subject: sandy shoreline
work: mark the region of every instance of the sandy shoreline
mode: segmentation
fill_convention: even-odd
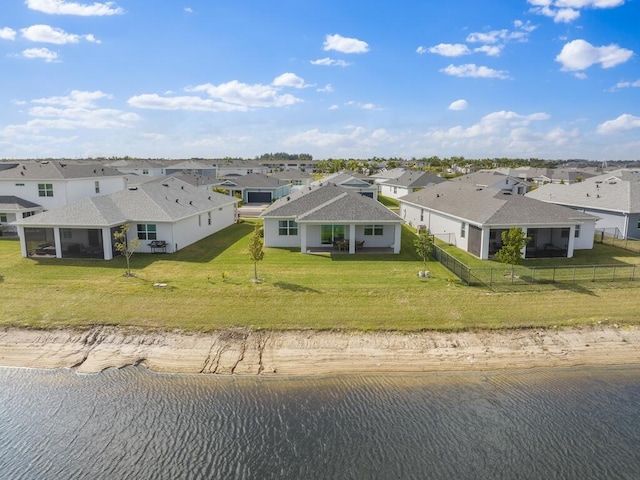
[[[0,329],[0,367],[71,368],[83,373],[99,372],[105,369],[141,364],[156,372],[261,375],[305,375],[339,373],[414,372],[515,369],[560,366],[640,364],[640,327],[593,326],[552,330],[515,330],[495,332],[484,331],[447,333],[431,332],[404,333],[396,332],[367,333],[357,332],[294,331],[290,332],[257,332],[233,330],[202,334],[151,332],[111,327],[95,327],[84,331]]]

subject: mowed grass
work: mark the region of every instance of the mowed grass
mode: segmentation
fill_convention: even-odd
[[[239,327],[259,330],[305,329],[382,331],[387,330],[414,331],[546,327],[602,323],[639,324],[635,296],[640,282],[615,285],[591,283],[577,286],[547,285],[514,292],[497,292],[483,288],[466,286],[437,262],[429,262],[430,279],[418,278],[417,273],[423,267],[413,248],[414,235],[408,228],[403,231],[402,253],[398,255],[304,255],[294,250],[266,248],[264,260],[257,265],[261,283],[252,283],[253,265],[246,250],[253,231],[253,222],[242,222],[173,254],[136,254],[131,258],[134,278],[124,277],[125,263],[123,258],[109,260],[21,259],[18,240],[0,239],[0,325],[35,328],[82,327],[97,325],[133,326],[164,330],[207,331]],[[622,262],[637,255],[614,249]],[[167,287],[153,287],[157,283],[165,283]]]

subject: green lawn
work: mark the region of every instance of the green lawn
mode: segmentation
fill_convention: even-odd
[[[136,254],[131,258],[135,278],[124,277],[125,263],[122,258],[110,261],[88,260],[21,259],[18,241],[0,238],[0,291],[2,295],[0,325],[46,328],[103,324],[197,331],[208,331],[233,327],[260,329],[444,330],[574,325],[597,322],[626,324],[639,323],[635,296],[640,282],[614,286],[594,284],[574,288],[550,285],[518,292],[500,293],[477,287],[466,287],[438,263],[432,262],[428,265],[432,278],[423,280],[416,275],[423,268],[412,246],[414,235],[406,227],[403,232],[402,254],[396,255],[304,255],[292,250],[267,248],[258,272],[265,282],[252,283],[253,267],[247,253],[247,245],[254,226],[250,221],[233,226],[175,254]],[[610,257],[636,261],[640,258],[633,253],[612,249]],[[154,287],[154,283],[167,283],[167,288]]]

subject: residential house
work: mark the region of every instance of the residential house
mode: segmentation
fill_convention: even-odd
[[[104,165],[113,168],[114,168],[123,173],[130,175],[137,175],[155,177],[160,177],[166,175],[165,168],[165,161],[161,160],[141,159],[119,159],[121,160],[109,161]]]
[[[110,167],[102,166],[96,163],[92,164],[58,161],[25,161],[9,164],[11,168],[4,168],[0,170],[0,195],[17,197],[41,206],[46,210],[60,207],[86,197],[93,197],[107,195],[125,189],[126,185],[125,174]]]
[[[300,248],[301,253],[310,253],[318,250],[341,251],[352,254],[362,251],[376,251],[392,253],[400,253],[402,220],[394,213],[375,200],[351,190],[331,184],[315,187],[308,187],[276,201],[261,214],[264,221],[264,243],[266,247]]]
[[[16,221],[39,213],[43,210],[41,206],[37,204],[15,196],[8,196],[0,195],[0,235],[13,235],[17,234],[17,229],[12,223]]]
[[[217,178],[227,178],[231,176],[242,176],[254,173],[264,175],[271,173],[272,169],[268,166],[263,165],[256,161],[234,160],[215,160],[212,162],[217,167]]]
[[[22,256],[54,256],[58,258],[73,258],[84,257],[110,259],[116,254],[113,234],[125,224],[129,224],[128,240],[138,237],[142,242],[139,252],[175,252],[234,223],[237,217],[237,199],[213,192],[207,192],[174,178],[169,178],[160,183],[150,182],[105,196],[84,198],[71,204],[18,220],[14,224],[18,227]]]
[[[640,239],[640,170],[628,169],[621,169],[609,173],[588,178],[581,182],[568,185],[554,184],[546,184],[528,193],[527,197],[541,201],[564,206],[599,217],[595,227],[610,236]]]
[[[575,249],[591,249],[593,245],[596,217],[564,207],[553,205],[520,195],[489,188],[480,188],[470,184],[451,182],[446,182],[419,191],[399,199],[401,218],[418,230],[427,229],[436,236],[482,259],[487,259],[502,247],[501,233],[515,227],[521,228],[531,239],[524,254],[525,258],[538,257],[572,257]]]
[[[367,181],[351,173],[345,172],[340,172],[328,175],[319,180],[312,182],[311,185],[317,187],[331,184],[338,186],[371,198],[376,199],[378,192],[378,186]]]
[[[174,162],[166,162],[164,170],[166,175],[171,175],[179,173],[192,174],[198,175],[203,177],[216,178],[218,175],[218,169],[216,165],[210,161],[200,160],[195,160],[189,160]]]
[[[409,194],[426,187],[448,181],[441,177],[422,171],[406,170],[403,174],[398,177],[387,180],[379,184],[379,191],[381,195],[396,199]]]
[[[450,181],[470,184],[480,188],[489,188],[511,193],[515,195],[523,195],[528,191],[531,186],[530,182],[508,175],[506,175],[494,170],[481,170],[476,172],[460,176],[453,179]]]
[[[283,182],[290,183],[294,189],[301,187],[305,187],[310,185],[314,181],[314,177],[310,174],[304,171],[299,170],[295,169],[286,170],[275,172],[269,175],[270,177],[275,178]]]
[[[226,190],[229,195],[237,195],[246,203],[269,203],[290,193],[291,189],[291,184],[272,177],[255,173],[245,175],[230,177],[223,179],[216,184],[215,188]]]

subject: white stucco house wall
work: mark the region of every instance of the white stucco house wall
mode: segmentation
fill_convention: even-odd
[[[164,183],[151,182],[106,196],[86,198],[68,205],[48,211],[14,222],[18,229],[21,245],[22,256],[54,256],[58,258],[73,258],[84,257],[110,259],[116,255],[113,238],[113,233],[125,224],[129,225],[128,239],[139,238],[143,244],[135,251],[152,253],[157,252],[173,253],[235,223],[237,216],[237,199],[214,192],[207,192],[174,178],[168,178]]]
[[[400,207],[400,217],[408,224],[418,230],[427,229],[437,237],[482,259],[487,259],[498,251],[502,245],[501,233],[515,227],[521,228],[531,239],[522,257],[572,257],[575,249],[593,249],[596,217],[564,207],[548,204],[508,192],[466,184],[447,182],[414,193],[399,199]]]
[[[89,164],[58,161],[25,161],[12,164],[4,164],[0,170],[0,195],[15,196],[39,205],[46,210],[57,208],[84,198],[108,195],[126,189],[126,175],[112,168],[96,164]]]

